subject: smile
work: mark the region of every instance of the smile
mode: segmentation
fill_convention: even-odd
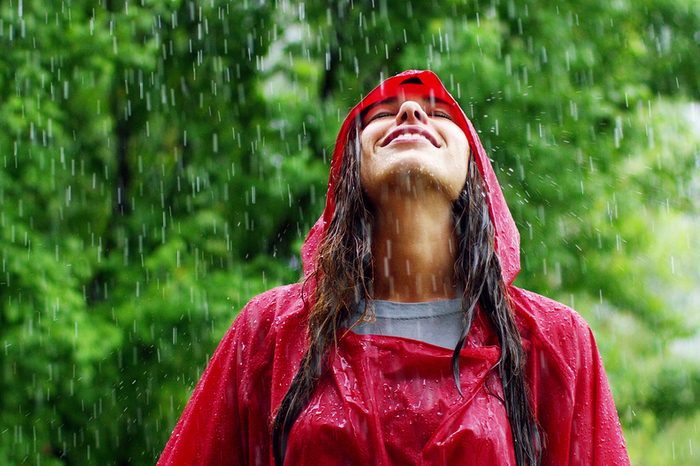
[[[418,126],[412,125],[402,126],[394,130],[381,142],[380,146],[383,147],[389,145],[392,141],[403,142],[411,142],[427,140],[429,142],[434,146],[439,148],[440,146],[434,136],[426,130]]]

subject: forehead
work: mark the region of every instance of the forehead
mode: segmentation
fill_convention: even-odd
[[[370,105],[363,110],[366,112],[377,106],[384,106],[399,105],[408,100],[417,102],[423,106],[441,106],[452,107],[447,101],[437,97],[431,92],[408,90],[399,90],[396,95],[384,98]]]

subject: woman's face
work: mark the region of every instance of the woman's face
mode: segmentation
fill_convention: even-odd
[[[362,155],[361,164],[361,183],[370,200],[380,200],[380,196],[395,188],[407,188],[413,192],[420,186],[431,186],[441,191],[452,201],[457,198],[463,187],[466,179],[469,147],[466,135],[455,122],[450,105],[422,94],[404,93],[375,104],[365,111],[362,120],[362,129],[360,137]]]

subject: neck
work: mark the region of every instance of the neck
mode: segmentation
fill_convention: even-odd
[[[452,205],[443,195],[424,193],[420,196],[409,196],[399,193],[395,195],[390,194],[383,196],[381,202],[376,205],[376,213],[372,236],[372,249],[374,264],[374,298],[402,302],[417,302],[441,299],[451,299],[456,297],[457,293],[454,277],[454,266],[457,244],[451,212]]]

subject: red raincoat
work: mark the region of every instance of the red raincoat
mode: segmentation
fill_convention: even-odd
[[[461,381],[464,399],[458,395],[451,372],[451,350],[422,342],[393,336],[345,334],[339,341],[328,372],[322,377],[307,408],[302,412],[290,432],[285,465],[515,465],[510,425],[501,398],[502,386],[494,367],[501,350],[485,318],[478,314],[461,355]],[[344,144],[353,119],[368,105],[397,93],[400,86],[434,95],[452,104],[457,124],[464,130],[486,186],[490,213],[496,232],[496,248],[527,356],[527,373],[535,414],[545,436],[543,465],[629,465],[618,417],[603,366],[589,327],[576,312],[557,302],[511,285],[519,269],[519,236],[488,158],[469,120],[432,71],[408,71],[386,80],[350,111],[339,133],[333,157],[325,211],[307,237],[302,252],[305,276],[313,270],[317,248],[334,210],[333,186],[338,181]],[[197,386],[159,460],[159,465],[273,465],[270,423],[298,368],[307,343],[306,322],[307,311],[301,300],[301,287],[298,283],[264,292],[247,304],[224,337]]]

